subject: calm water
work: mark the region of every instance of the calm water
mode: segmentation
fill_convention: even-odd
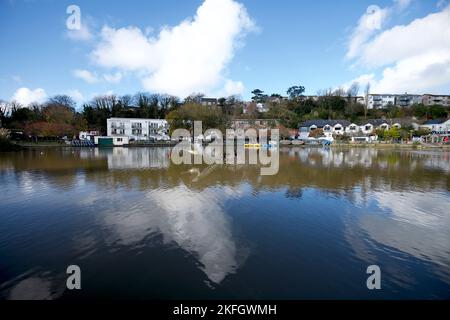
[[[409,298],[450,298],[450,153],[439,151],[352,149],[287,148],[281,150],[279,175],[261,177],[257,166],[178,166],[171,164],[167,148],[116,149],[112,150],[84,149],[43,149],[0,155],[0,299],[32,298],[144,298],[148,299],[241,298],[259,299],[336,298],[402,299]],[[66,268],[74,263],[82,269],[82,290],[77,292],[65,290]],[[374,264],[379,265],[382,273],[382,290],[370,292],[366,286],[366,268]]]

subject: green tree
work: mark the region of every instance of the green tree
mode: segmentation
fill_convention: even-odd
[[[303,86],[293,86],[289,88],[288,87],[287,93],[290,99],[293,100],[302,97],[302,96],[305,91],[305,87]]]

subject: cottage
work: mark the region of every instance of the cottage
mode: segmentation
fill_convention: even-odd
[[[383,119],[371,119],[366,121],[360,126],[360,128],[361,132],[366,135],[369,135],[375,132],[376,129],[388,130],[390,129],[390,125],[388,121]]]
[[[438,134],[449,134],[450,132],[450,119],[437,119],[433,120],[430,120],[419,126],[422,129],[426,129],[433,133]]]
[[[319,119],[317,120],[310,120],[305,122],[301,124],[299,129],[300,133],[300,136],[302,136],[302,133],[308,133],[317,129],[322,129],[325,135],[333,135],[331,134],[339,135],[343,135],[345,132],[347,127],[350,126],[350,122],[346,120],[323,120]]]

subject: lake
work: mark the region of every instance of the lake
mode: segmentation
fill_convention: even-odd
[[[261,176],[257,165],[174,165],[170,158],[171,148],[128,148],[98,149],[44,148],[0,154],[0,299],[80,299],[103,298],[188,299],[450,299],[450,151],[405,149],[357,148],[330,149],[320,148],[285,147],[280,149],[280,169],[276,176]],[[81,270],[82,289],[70,291],[66,287],[68,265],[78,265]],[[381,271],[381,290],[368,290],[366,269],[371,265],[378,265]]]

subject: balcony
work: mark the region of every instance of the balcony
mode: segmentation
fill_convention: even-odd
[[[122,123],[112,123],[111,126],[112,129],[124,129],[124,124]]]

